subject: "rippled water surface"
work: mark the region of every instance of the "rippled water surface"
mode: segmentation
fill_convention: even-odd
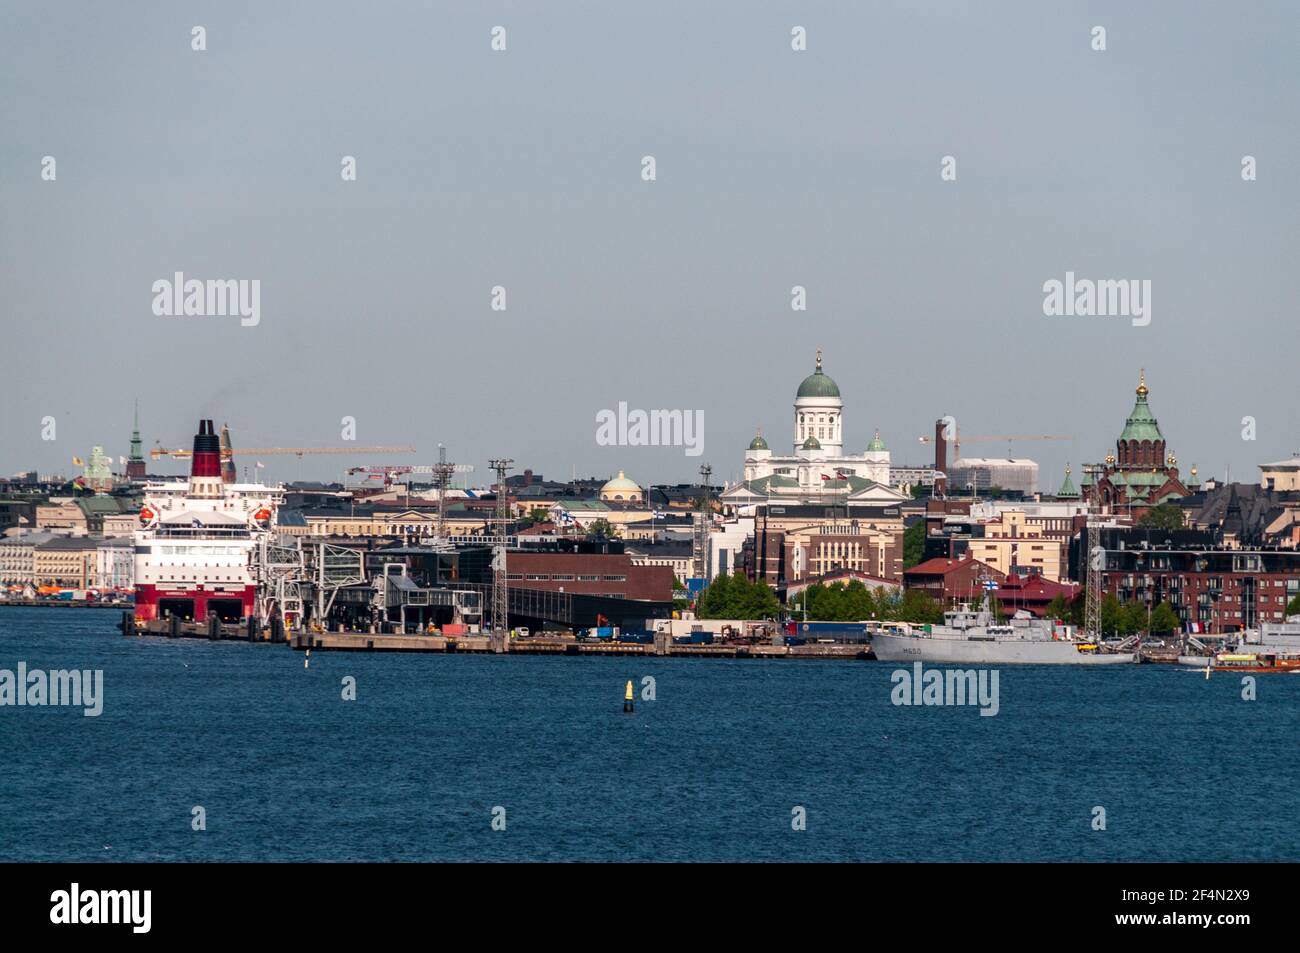
[[[1094,668],[1004,667],[999,672],[999,713],[982,718],[975,707],[907,707],[891,704],[893,663],[514,657],[316,653],[305,670],[302,654],[281,646],[121,637],[112,610],[0,608],[0,669],[103,669],[104,711],[90,719],[74,708],[0,707],[0,859],[102,860],[1292,860],[1300,859],[1300,676],[1261,676],[1256,701],[1242,701],[1240,678],[1164,666]],[[657,698],[622,714],[623,685],[653,675]],[[356,678],[357,701],[342,701],[342,679]],[[193,807],[204,807],[207,830],[191,830]],[[794,808],[806,810],[807,830],[791,830]],[[1106,809],[1106,831],[1091,829],[1096,806]],[[505,831],[490,826],[496,807],[505,808]]]

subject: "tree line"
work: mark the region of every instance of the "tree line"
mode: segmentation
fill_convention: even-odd
[[[696,613],[699,618],[775,619],[785,615],[811,621],[897,621],[915,624],[936,624],[943,621],[943,605],[922,591],[897,588],[869,588],[859,580],[809,585],[783,607],[765,580],[752,581],[742,572],[717,577],[696,599]],[[1172,606],[1163,600],[1150,608],[1149,620],[1147,604],[1136,601],[1122,603],[1110,592],[1102,600],[1100,626],[1104,635],[1169,634],[1181,629],[1181,621]],[[1080,628],[1085,625],[1086,599],[1082,590],[1072,600],[1058,594],[1046,607],[1046,617],[1058,619]],[[989,608],[998,622],[1006,619],[1008,614],[996,598],[989,597]],[[1300,615],[1300,595],[1295,596],[1287,607],[1287,615]],[[975,601],[974,608],[983,606],[983,597]]]

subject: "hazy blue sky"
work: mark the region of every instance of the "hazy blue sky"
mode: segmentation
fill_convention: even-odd
[[[342,415],[356,417],[358,443],[414,443],[429,463],[439,441],[483,471],[488,456],[505,455],[550,477],[624,470],[642,482],[689,480],[703,460],[730,479],[758,423],[779,450],[790,445],[792,393],[821,345],[845,399],[846,447],[860,452],[878,426],[898,463],[927,458],[916,438],[949,412],[967,433],[1071,433],[1073,442],[1020,445],[1053,487],[1066,460],[1101,459],[1124,425],[1140,366],[1146,366],[1152,405],[1182,466],[1254,480],[1257,465],[1300,448],[1295,382],[1300,173],[1300,3],[1270,3],[370,3],[4,3],[0,3],[0,275],[5,411],[0,417],[0,471],[65,468],[94,443],[125,454],[136,396],[146,442],[187,445],[201,413],[230,423],[237,445],[337,445]],[[261,279],[261,322],[153,315],[151,284],[180,270],[190,277]],[[1082,277],[1151,279],[1153,319],[1044,317],[1042,284],[1070,270]],[[704,456],[673,448],[597,447],[595,414],[624,400],[632,407],[704,410]],[[266,458],[271,478],[337,478],[350,458]],[[807,286],[809,310],[791,312],[790,287]],[[491,286],[507,287],[508,311],[489,310]],[[940,181],[940,157],[956,156],[958,181]],[[358,181],[340,181],[341,156],[357,157]],[[491,52],[489,30],[507,27],[508,51]],[[655,155],[659,180],[641,181],[640,158]],[[1241,156],[1257,157],[1258,181],[1242,182]],[[808,51],[790,50],[793,25],[808,28]],[[39,439],[43,416],[57,417],[58,441]],[[190,50],[193,25],[207,27],[207,51]],[[1107,51],[1091,51],[1090,28],[1107,28]],[[42,156],[57,158],[57,181],[41,181]],[[1244,415],[1257,418],[1258,441],[1241,440]]]

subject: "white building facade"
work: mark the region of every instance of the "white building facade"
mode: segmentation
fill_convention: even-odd
[[[852,478],[890,486],[890,455],[878,431],[864,453],[846,454],[843,448],[843,403],[837,383],[823,371],[821,351],[818,349],[814,373],[805,378],[798,388],[793,409],[794,440],[791,454],[775,454],[760,433],[750,444],[744,459],[744,481],[755,489],[765,489],[757,485],[770,481],[773,487],[797,488],[801,493],[817,495],[828,489],[843,493],[843,482],[832,488],[824,485]]]

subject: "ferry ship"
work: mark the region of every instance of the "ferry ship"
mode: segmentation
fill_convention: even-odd
[[[1300,674],[1300,657],[1270,654],[1230,653],[1219,653],[1214,658],[1211,666],[1214,671],[1227,672],[1236,672],[1246,674],[1269,673],[1285,673]]]
[[[255,614],[257,586],[252,560],[260,544],[274,531],[276,513],[283,498],[282,488],[256,483],[234,483],[234,467],[223,468],[221,443],[211,420],[203,419],[194,440],[189,480],[147,484],[134,539],[136,625],[176,617],[183,621],[204,622],[214,615],[224,623],[240,623]]]
[[[884,661],[917,661],[944,664],[1111,664],[1135,662],[1135,654],[1112,652],[1097,644],[1076,639],[1070,627],[1031,617],[1022,610],[1005,624],[995,624],[988,609],[973,610],[964,606],[944,612],[944,624],[891,631],[879,629],[872,633],[871,642],[876,659]]]

